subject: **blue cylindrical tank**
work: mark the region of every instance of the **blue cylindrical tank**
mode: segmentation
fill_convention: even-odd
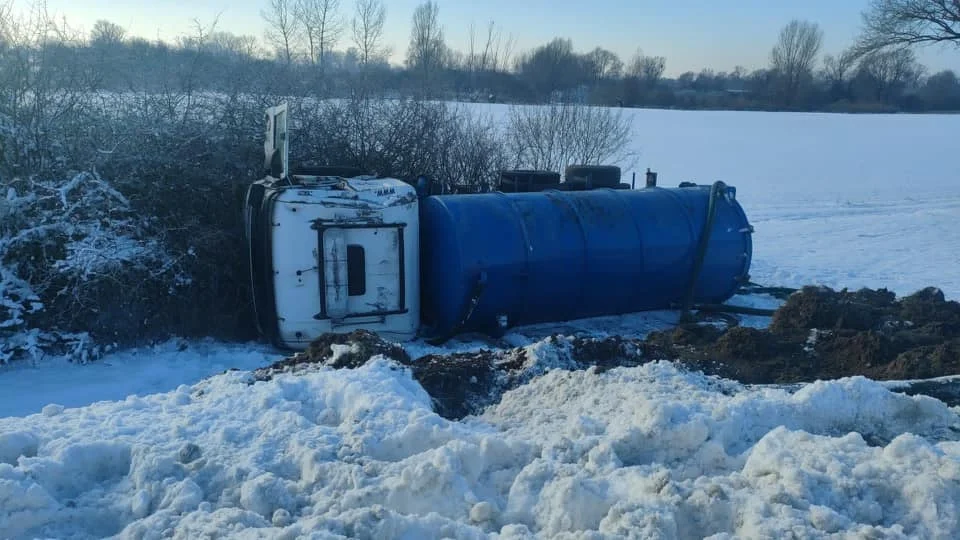
[[[439,333],[495,330],[505,322],[510,326],[675,307],[683,301],[693,274],[698,244],[707,219],[711,186],[630,190],[603,189],[575,192],[503,193],[433,196],[421,200],[421,246],[422,318]],[[724,302],[747,277],[752,255],[751,229],[732,187],[723,187],[717,202],[709,240],[693,296],[693,302]]]

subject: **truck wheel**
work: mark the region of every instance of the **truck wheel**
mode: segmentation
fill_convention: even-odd
[[[566,182],[578,178],[589,182],[592,187],[617,188],[621,182],[621,169],[617,166],[606,166],[598,165],[594,166],[582,165],[571,165],[566,168],[565,173]]]
[[[568,177],[565,181],[558,186],[561,191],[584,191],[588,190],[588,185],[586,180],[582,178],[574,178]]]
[[[500,191],[504,193],[512,193],[517,192],[521,193],[530,192],[540,192],[555,189],[559,189],[562,184],[546,184],[518,183],[514,181],[505,179],[501,181],[499,188]]]
[[[509,170],[501,172],[500,177],[501,183],[505,181],[511,181],[520,186],[525,184],[532,185],[556,185],[560,183],[560,174],[552,171],[530,170]]]

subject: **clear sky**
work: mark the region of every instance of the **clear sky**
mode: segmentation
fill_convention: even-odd
[[[717,71],[729,71],[739,64],[750,70],[766,66],[780,28],[794,17],[818,22],[825,33],[823,53],[836,53],[851,44],[860,27],[860,14],[869,0],[437,0],[449,47],[466,51],[471,21],[481,30],[490,19],[515,39],[514,53],[542,44],[557,36],[571,38],[576,50],[583,52],[600,45],[619,54],[626,62],[639,47],[647,54],[667,57],[667,75],[674,76],[685,71],[698,71],[706,66]],[[207,25],[220,13],[218,29],[262,38],[264,25],[260,15],[268,0],[47,0],[50,11],[66,16],[68,24],[87,31],[97,19],[106,19],[125,27],[132,35],[169,40],[190,31],[194,18]],[[407,47],[411,14],[420,0],[385,0],[387,8],[386,39],[393,49],[392,62],[401,62]],[[960,49],[935,47],[917,50],[921,61],[933,71],[950,68],[960,72]],[[341,0],[341,12],[350,17],[354,0]],[[25,8],[31,0],[13,0],[18,7]],[[345,40],[336,48],[347,48]]]

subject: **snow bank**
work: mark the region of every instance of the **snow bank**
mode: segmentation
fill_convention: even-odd
[[[494,538],[561,537],[591,531],[594,538],[632,535],[669,537],[821,535],[828,532],[955,538],[960,532],[960,426],[958,415],[936,400],[894,394],[865,378],[813,384],[797,391],[752,388],[683,372],[666,363],[600,373],[553,371],[504,397],[500,404],[465,422],[449,422],[432,413],[429,397],[404,369],[380,356],[358,370],[321,370],[254,383],[248,372],[230,372],[172,392],[0,420],[0,536],[191,538],[204,536],[354,538]]]
[[[0,367],[0,417],[29,415],[54,407],[78,407],[105,400],[121,400],[131,395],[142,395],[170,391],[182,384],[192,384],[230,369],[251,370],[269,365],[280,357],[280,353],[266,346],[251,344],[225,344],[211,340],[186,340],[174,339],[151,346],[126,349],[107,353],[96,362],[85,364],[74,363],[63,357],[42,360],[35,364],[17,363]]]

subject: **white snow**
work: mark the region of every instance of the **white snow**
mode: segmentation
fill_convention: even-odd
[[[960,300],[960,273],[953,270],[960,257],[960,181],[956,191],[938,196],[916,197],[909,200],[850,203],[823,202],[813,206],[772,205],[746,209],[757,232],[754,236],[754,262],[751,272],[755,281],[791,287],[814,284],[838,288],[884,287],[902,295],[910,294],[928,286],[940,287],[948,299]],[[960,180],[960,170],[953,177]]]
[[[960,538],[960,411],[933,399],[892,393],[896,385],[854,378],[787,388],[752,387],[684,372],[665,362],[601,373],[552,371],[509,394],[478,417],[452,423],[432,413],[429,397],[405,370],[382,358],[356,370],[320,370],[251,384],[250,370],[278,359],[282,354],[262,345],[172,341],[155,347],[112,353],[86,366],[51,360],[0,368],[0,538],[196,538],[200,537],[281,538],[617,538],[863,537]],[[960,161],[954,159],[960,116],[892,115],[871,116],[632,110],[640,167],[659,171],[661,185],[722,180],[738,188],[738,196],[755,228],[753,278],[762,284],[790,286],[817,283],[838,287],[886,287],[902,295],[933,284],[952,299],[960,298],[960,232]],[[676,313],[656,312],[532,327],[508,334],[501,343],[468,338],[437,349],[417,342],[407,348],[413,356],[510,344],[527,347],[537,365],[550,366],[558,352],[541,339],[552,333],[637,335],[675,323]],[[753,294],[731,300],[740,305],[776,307],[776,299]],[[744,323],[761,327],[766,320],[750,316]],[[502,114],[503,106],[482,106]]]
[[[103,400],[121,400],[130,395],[143,395],[171,390],[182,384],[191,384],[229,369],[249,370],[268,365],[283,355],[269,347],[255,344],[225,344],[213,341],[194,341],[172,340],[152,347],[135,348],[107,354],[101,359],[89,364],[76,364],[57,358],[39,362],[33,365],[22,362],[0,366],[0,416],[22,416],[42,412],[48,414],[47,406],[76,407]]]
[[[553,537],[592,530],[597,538],[633,535],[678,538],[718,536],[815,536],[832,532],[913,537],[956,537],[960,528],[960,417],[936,399],[892,394],[879,384],[860,378],[810,385],[793,394],[777,389],[755,389],[681,372],[666,362],[602,373],[553,371],[508,395],[480,417],[452,423],[432,413],[429,398],[405,370],[382,358],[356,370],[324,370],[252,384],[248,373],[230,372],[171,392],[64,410],[59,415],[0,419],[0,519],[4,536],[76,538],[193,538],[205,536],[410,538]]]

